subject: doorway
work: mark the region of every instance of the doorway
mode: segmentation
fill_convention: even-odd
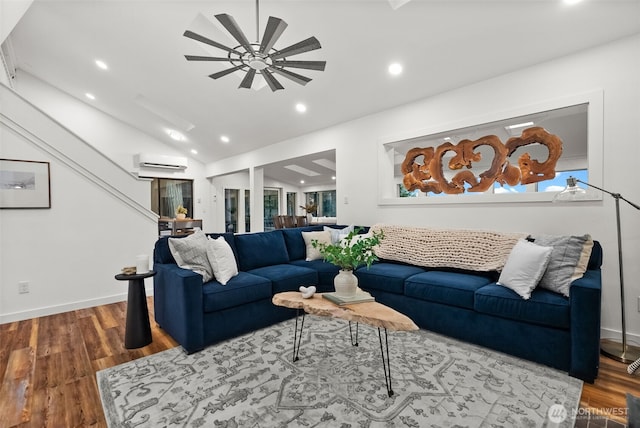
[[[277,189],[271,189],[265,188],[263,192],[264,198],[264,230],[274,230],[275,226],[273,220],[274,216],[279,215],[279,199],[280,191]]]

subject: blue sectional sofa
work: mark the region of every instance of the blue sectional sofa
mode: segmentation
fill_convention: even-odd
[[[441,268],[431,269],[388,260],[380,260],[369,268],[363,267],[356,271],[360,287],[369,292],[379,301],[409,316],[420,327],[566,371],[571,375],[592,383],[598,372],[599,350],[602,247],[595,241],[586,272],[583,277],[571,283],[570,298],[544,289],[535,289],[529,300],[524,300],[514,292],[496,283],[498,273]],[[322,225],[246,234],[209,234],[214,238],[221,236],[229,243],[237,262],[239,273],[223,286],[214,279],[204,284],[200,274],[178,267],[170,251],[167,237],[160,238],[154,246],[154,302],[156,322],[190,354],[213,343],[267,326],[295,316],[295,311],[273,305],[271,299],[276,292],[297,290],[300,285],[315,285],[319,292],[333,291],[333,279],[339,268],[320,260],[305,261],[306,246],[301,232],[322,230]]]

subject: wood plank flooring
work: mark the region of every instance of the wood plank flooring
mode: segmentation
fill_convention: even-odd
[[[123,347],[124,328],[126,313],[126,301],[102,306],[0,325],[0,428],[33,427],[106,427],[95,376],[96,371],[175,347],[175,341],[151,322],[153,342],[145,347],[129,351]],[[625,392],[640,396],[640,375],[627,375],[626,366],[602,356],[599,377],[593,385],[585,384],[581,400],[581,406],[591,408],[594,414],[607,414],[611,418],[620,422],[626,422],[626,415],[612,414],[609,409],[626,409]],[[147,301],[153,321],[153,302],[150,296]]]

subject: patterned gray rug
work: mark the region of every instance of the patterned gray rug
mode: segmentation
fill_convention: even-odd
[[[417,332],[389,332],[393,397],[387,395],[377,330],[362,324],[359,329],[359,347],[351,346],[348,324],[344,321],[307,315],[298,362],[292,363],[294,319],[214,345],[198,353],[188,355],[179,347],[98,372],[97,377],[104,410],[109,427],[342,427],[366,428],[381,427],[572,427],[573,419],[548,409],[577,409],[583,382],[556,370],[421,330]]]

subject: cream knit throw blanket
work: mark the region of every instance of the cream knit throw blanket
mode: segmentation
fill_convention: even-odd
[[[446,229],[419,228],[406,226],[374,225],[371,230],[384,232],[384,238],[374,251],[379,258],[426,267],[440,267],[455,268],[476,271],[501,271],[512,248],[519,239],[529,235],[522,233],[504,233],[485,231]]]

